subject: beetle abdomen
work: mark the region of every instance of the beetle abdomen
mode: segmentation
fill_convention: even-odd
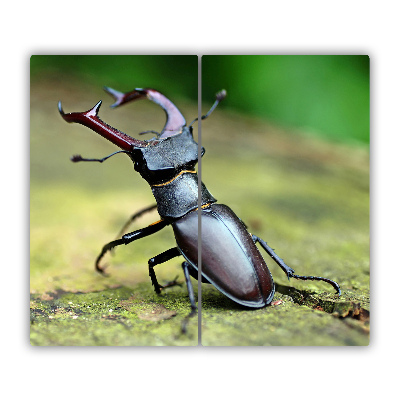
[[[228,206],[217,204],[213,204],[202,210],[202,224],[201,228],[202,236],[202,275],[219,290],[237,303],[250,307],[263,307],[271,302],[274,294],[274,284],[271,275],[265,262],[244,225]],[[173,223],[173,228],[178,246],[183,256],[197,269],[198,261],[198,213],[194,210]]]

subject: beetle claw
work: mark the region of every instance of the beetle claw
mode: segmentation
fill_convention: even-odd
[[[161,294],[162,289],[164,288],[163,286],[158,284],[157,287],[155,284],[154,287],[155,291],[157,294]]]
[[[58,109],[60,114],[63,115],[65,114],[62,108],[61,101],[59,101],[58,104]]]
[[[108,266],[106,263],[104,266],[99,266],[101,265],[96,264],[96,268],[95,266],[97,272],[98,272],[104,276],[108,276],[108,273],[106,273],[106,268],[107,270]]]
[[[190,319],[196,315],[197,311],[197,307],[192,307],[191,312],[186,316],[182,322],[181,329],[181,333],[183,334],[187,334],[187,326]]]
[[[302,276],[294,274],[293,273],[293,278],[303,280],[314,280],[323,281],[329,284],[333,287],[334,287],[336,291],[339,296],[341,295],[341,291],[340,287],[338,283],[330,279],[322,277],[308,276]]]
[[[115,102],[110,106],[114,108],[132,101],[146,98],[162,107],[166,113],[167,117],[166,123],[160,135],[161,139],[179,134],[187,122],[177,107],[167,98],[161,93],[153,89],[147,88],[137,88],[132,91],[124,93],[105,86],[104,90],[114,98]]]
[[[286,271],[286,273],[289,281],[293,276],[295,271],[292,268],[288,267]]]
[[[114,98],[115,102],[109,107],[114,108],[115,108],[123,104],[133,100],[144,98],[146,97],[146,92],[142,89],[138,88],[131,92],[125,93],[116,90],[106,86],[104,86],[104,90],[108,93]]]
[[[178,277],[177,275],[173,280],[166,283],[166,284],[162,286],[160,285],[162,289],[163,289],[175,286],[180,286],[181,288],[182,284],[182,283],[177,281]]]
[[[65,113],[62,108],[61,101],[59,101],[58,106],[59,113],[66,122],[71,123],[78,123],[91,129],[118,146],[122,149],[128,151],[132,151],[132,146],[137,147],[146,147],[146,143],[142,141],[135,139],[124,133],[114,128],[107,124],[99,118],[98,114],[102,101],[99,101],[97,104],[87,111],[83,112],[79,112]]]

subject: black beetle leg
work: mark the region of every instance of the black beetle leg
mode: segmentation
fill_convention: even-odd
[[[105,245],[104,246],[101,252],[97,258],[95,263],[95,267],[98,272],[104,273],[104,269],[99,265],[100,261],[106,253],[115,247],[123,244],[127,244],[138,239],[145,237],[157,232],[169,224],[165,221],[161,220],[157,222],[146,227],[127,234],[123,235],[121,239],[115,240]]]
[[[175,286],[177,286],[181,287],[182,285],[182,283],[178,282],[178,276],[179,278],[178,274],[172,281],[168,281],[167,283],[163,285],[163,288],[167,288]]]
[[[255,244],[256,243],[258,242],[273,260],[279,265],[289,278],[292,277],[295,271],[284,263],[284,262],[264,240],[255,235],[252,235],[252,238]]]
[[[302,276],[293,274],[292,277],[296,279],[303,280],[314,280],[323,281],[330,284],[330,285],[334,287],[337,292],[337,293],[340,297],[341,293],[341,291],[340,287],[338,283],[330,279],[322,277],[306,276]]]
[[[157,209],[157,204],[155,204],[140,210],[131,216],[121,229],[117,237],[118,237],[122,236],[127,229],[134,221],[136,219],[142,215],[155,209],[156,207]]]
[[[182,267],[183,269],[187,287],[192,310],[193,313],[197,310],[195,297],[194,293],[193,286],[190,279],[189,265],[190,264],[186,261],[182,263]]]
[[[330,279],[322,277],[306,276],[302,276],[294,274],[294,270],[286,265],[282,259],[275,253],[271,247],[267,245],[267,243],[260,238],[255,235],[252,235],[252,238],[255,243],[258,242],[263,248],[271,257],[284,271],[287,274],[288,278],[292,277],[296,279],[305,280],[316,280],[323,281],[329,284],[334,287],[340,297],[341,293],[340,287],[338,283]]]
[[[156,275],[154,271],[154,266],[160,264],[161,264],[173,258],[181,255],[177,247],[168,250],[152,258],[148,261],[149,271],[149,275],[151,279],[152,283],[157,294],[160,294],[162,288],[163,290],[164,286],[160,285],[157,280]]]
[[[159,294],[163,288],[168,286],[161,286],[158,282],[154,270],[154,266],[165,262],[177,256],[182,255],[176,247],[168,250],[156,256],[149,260],[149,275],[156,292]],[[187,331],[186,327],[190,318],[196,315],[197,309],[195,296],[193,287],[190,278],[189,265],[185,260],[182,264],[190,301],[191,305],[191,312],[184,319],[182,323],[181,329],[182,333],[186,333]]]
[[[182,266],[188,290],[189,297],[191,305],[191,310],[190,314],[186,316],[182,323],[181,329],[182,333],[186,333],[187,329],[186,328],[189,319],[195,315],[197,310],[196,302],[193,287],[190,279],[190,275],[189,268],[190,264],[186,261],[182,263]]]

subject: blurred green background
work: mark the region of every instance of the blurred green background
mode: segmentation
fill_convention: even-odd
[[[117,56],[87,55],[45,55],[31,57],[31,82],[47,76],[61,77],[75,81],[83,81],[87,84],[115,87],[122,91],[132,90],[137,87],[153,87],[162,92],[166,92],[171,97],[177,95],[183,96],[197,102],[198,76],[198,56],[142,55],[121,55]]]
[[[289,128],[300,128],[336,141],[369,143],[369,57],[364,55],[224,55],[222,56],[202,56],[203,101],[209,102],[213,99],[216,91],[224,87],[230,94],[224,103],[223,107],[267,119]],[[154,87],[172,97],[176,96],[185,97],[193,102],[197,102],[197,56],[79,56],[33,56],[31,60],[31,79],[36,80],[45,74],[49,76],[61,74],[67,79],[82,79],[87,83],[113,86],[128,90],[134,87]]]
[[[202,56],[203,99],[210,98],[217,89],[224,88],[233,95],[225,102],[231,108],[268,119],[284,126],[302,129],[338,141],[369,143],[369,57],[361,55],[271,55],[242,55],[224,56]]]

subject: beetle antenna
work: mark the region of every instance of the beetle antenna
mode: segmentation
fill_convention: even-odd
[[[94,159],[84,158],[80,155],[75,155],[70,158],[71,161],[74,162],[86,161],[89,162],[98,162],[102,163],[103,162],[114,155],[121,153],[125,153],[129,154],[130,152],[123,150],[121,150],[113,153],[101,159]]]
[[[201,116],[201,120],[203,120],[209,117],[209,116],[223,99],[226,97],[227,93],[225,89],[222,89],[221,91],[216,94],[216,99],[214,103],[210,109],[205,115]],[[195,118],[191,123],[189,126],[190,127],[197,121],[198,121],[199,118]]]

